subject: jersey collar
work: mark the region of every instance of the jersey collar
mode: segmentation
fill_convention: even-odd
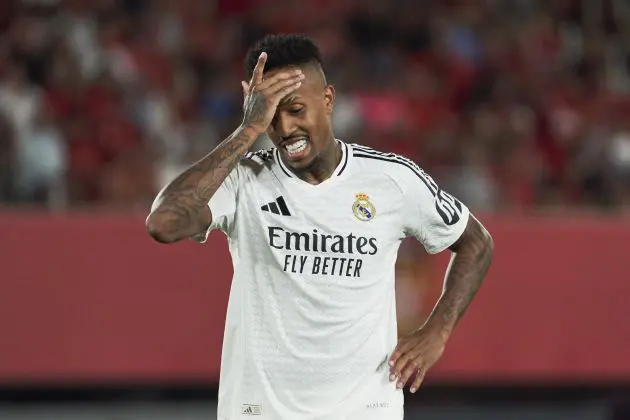
[[[349,149],[347,144],[340,140],[336,139],[337,143],[341,146],[341,151],[342,155],[340,161],[340,162],[333,172],[330,178],[339,176],[343,173],[347,166],[350,153]],[[276,147],[275,152],[275,156],[279,166],[282,171],[287,177],[291,178],[295,178],[295,176],[292,172],[284,163],[281,158],[279,150]]]

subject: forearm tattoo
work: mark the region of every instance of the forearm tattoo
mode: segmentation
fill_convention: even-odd
[[[253,134],[244,129],[239,129],[205,157],[181,174],[166,187],[158,198],[158,203],[153,216],[160,220],[161,230],[161,235],[176,240],[196,234],[206,227],[199,216],[210,199],[236,165],[242,155],[246,153],[253,141]]]
[[[490,235],[472,215],[464,232],[460,238],[450,249],[455,252],[452,257],[447,271],[442,294],[431,316],[440,319],[440,324],[451,331],[463,315],[482,283],[492,261],[493,245]]]

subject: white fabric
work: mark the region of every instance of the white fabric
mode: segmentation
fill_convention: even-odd
[[[234,271],[227,313],[221,371],[218,416],[223,420],[251,419],[400,420],[403,416],[403,395],[388,379],[389,370],[385,363],[397,343],[396,307],[394,288],[394,272],[398,248],[403,237],[415,236],[431,254],[444,250],[458,239],[467,224],[469,213],[465,206],[438,188],[433,180],[407,159],[340,142],[343,152],[341,163],[331,178],[316,186],[298,180],[279,159],[279,152],[272,150],[248,155],[230,175],[209,203],[213,219],[211,229],[219,229],[228,235]],[[283,215],[277,197],[282,197],[290,215]],[[355,214],[358,193],[364,212]]]

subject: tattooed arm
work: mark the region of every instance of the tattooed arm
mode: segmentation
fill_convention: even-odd
[[[156,241],[163,243],[171,243],[194,235],[207,229],[213,219],[207,203],[236,165],[241,156],[246,153],[257,138],[257,133],[250,128],[241,127],[226,139],[215,149],[180,175],[162,190],[155,200],[152,210],[146,221],[147,231]]]
[[[244,84],[247,88],[244,104],[244,115],[242,124],[235,132],[210,153],[179,176],[162,190],[154,202],[151,212],[146,221],[147,232],[157,241],[163,243],[172,243],[199,233],[207,229],[213,220],[208,203],[240,159],[252,145],[258,136],[266,131],[274,116],[278,105],[281,100],[299,87],[305,75],[298,69],[287,70],[263,80],[264,66],[267,58],[266,54],[262,53],[253,71],[252,79],[249,84]]]
[[[465,231],[457,241],[449,248],[453,253],[446,275],[442,294],[429,318],[428,323],[437,322],[445,334],[450,334],[455,326],[466,310],[478,290],[491,263],[494,245],[491,236],[476,218],[470,215]]]
[[[397,387],[401,388],[410,383],[410,391],[413,393],[417,391],[427,372],[440,358],[450,335],[478,290],[491,263],[494,245],[491,236],[475,217],[470,215],[464,231],[457,241],[449,248],[453,253],[446,276],[442,293],[434,309],[422,327],[408,336],[401,339],[390,357],[390,381],[397,381]]]

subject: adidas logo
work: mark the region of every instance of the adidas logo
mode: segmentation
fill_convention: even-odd
[[[276,200],[262,206],[261,209],[263,211],[285,216],[292,216],[289,210],[283,197],[279,196]]]
[[[242,404],[241,414],[244,415],[262,415],[262,407],[259,405]]]

